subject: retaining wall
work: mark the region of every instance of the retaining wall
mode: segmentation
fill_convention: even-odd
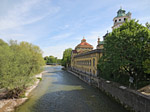
[[[130,108],[130,110],[133,110],[137,112],[150,112],[150,94],[149,96],[147,95],[142,94],[139,92],[120,85],[120,84],[113,82],[104,80],[104,79],[91,76],[90,76],[86,74],[75,71],[71,70],[73,71],[67,71],[69,72],[80,78],[82,80],[98,88],[103,91],[109,95],[110,95],[122,104],[127,108]]]

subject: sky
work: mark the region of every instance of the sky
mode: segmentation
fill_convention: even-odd
[[[0,0],[0,38],[7,42],[12,39],[19,41],[17,42],[25,41],[29,42],[40,47],[43,52],[43,56],[48,56],[52,55],[59,58],[62,58],[63,52],[65,49],[70,48],[74,49],[76,45],[80,43],[84,36],[88,43],[90,43],[95,48],[96,48],[98,36],[102,40],[107,31],[111,32],[112,31],[111,27],[113,26],[113,18],[117,15],[117,11],[122,7],[126,12],[126,13],[130,11],[132,14],[132,19],[139,20],[139,23],[144,25],[146,22],[150,22],[150,0]]]

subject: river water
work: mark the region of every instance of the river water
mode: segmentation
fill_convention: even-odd
[[[29,98],[25,103],[16,109],[16,112],[127,112],[123,107],[114,101],[112,100],[100,91],[97,89],[90,86],[73,75],[65,71],[61,70],[62,66],[46,66],[45,69],[47,72],[43,74],[43,76],[42,80],[36,89],[35,89],[30,93]]]

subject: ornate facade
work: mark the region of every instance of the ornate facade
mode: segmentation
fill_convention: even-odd
[[[71,61],[71,68],[74,70],[85,73],[90,75],[97,76],[97,66],[99,58],[102,56],[102,51],[101,47],[94,50],[91,49],[93,49],[93,45],[92,47],[89,43],[88,44],[85,39],[82,39],[80,44],[78,44],[75,48],[75,50],[72,50]],[[98,44],[101,43],[99,38],[98,43]],[[85,41],[86,43],[84,43]]]

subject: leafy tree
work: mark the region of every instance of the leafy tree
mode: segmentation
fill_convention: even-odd
[[[149,55],[145,61],[144,60],[143,65],[145,69],[145,73],[146,73],[150,74],[150,48],[150,44],[147,45],[149,46],[145,49],[144,50],[149,53],[148,55]]]
[[[113,30],[106,38],[104,48],[104,55],[100,60],[98,66],[98,67],[100,71],[100,76],[101,76],[107,79],[112,79],[119,82],[120,81],[122,80],[122,83],[128,84],[129,76],[132,76],[134,79],[134,83],[137,88],[137,84],[141,81],[144,81],[148,79],[149,75],[143,71],[145,71],[143,64],[147,65],[145,61],[146,60],[150,57],[149,53],[150,52],[144,49],[147,49],[150,41],[150,33],[149,29],[145,27],[140,24],[138,24],[138,21],[132,20],[130,22],[126,21],[123,25],[118,28]]]
[[[60,64],[61,64],[61,59],[57,59],[57,63]]]
[[[49,57],[48,56],[44,57],[44,59],[46,64],[53,63],[59,63],[57,62],[61,60],[56,58],[58,57],[50,56]]]
[[[149,41],[147,48],[144,49],[145,51],[149,53],[149,55],[148,59],[146,59],[143,63],[144,68],[146,69],[145,72],[145,73],[149,73],[150,75],[150,43]],[[149,24],[147,21],[146,26],[150,31],[150,23]]]
[[[145,24],[148,29],[150,29],[150,23],[146,22],[146,24]]]
[[[41,66],[43,66],[44,62],[43,58],[42,57],[42,52],[39,47],[26,42],[22,42],[18,44],[17,41],[10,40],[9,45],[3,42],[3,45],[0,44],[0,52],[2,52],[2,54],[0,56],[0,78],[0,88],[4,88],[7,89],[8,93],[7,94],[7,98],[14,97],[19,97],[19,96],[25,89],[30,84],[34,81],[34,75],[40,72],[41,70]],[[2,43],[1,41],[0,43]]]
[[[72,49],[70,48],[66,49],[65,50],[63,53],[63,58],[61,64],[62,62],[62,66],[66,67],[70,67],[71,61],[71,55]]]

